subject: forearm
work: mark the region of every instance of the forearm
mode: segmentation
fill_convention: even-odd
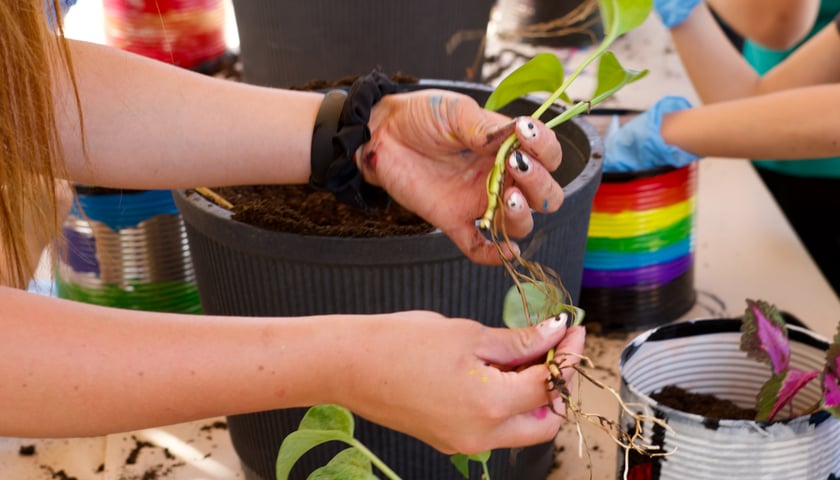
[[[806,37],[815,22],[819,9],[820,0],[707,0],[709,4],[720,17],[735,31],[740,35],[770,49],[783,50],[791,48]]]
[[[669,114],[664,116],[661,132],[665,142],[697,155],[742,158],[765,158],[784,159],[817,158],[840,155],[840,85],[826,85],[789,90],[771,94],[698,107]]]
[[[205,76],[111,48],[88,43],[71,41],[73,61],[81,100],[89,159],[88,164],[82,154],[79,124],[69,81],[64,76],[59,83],[59,125],[72,179],[78,183],[135,189],[184,187],[263,183],[302,183],[308,180],[311,132],[322,95],[315,93],[263,88]]]
[[[759,77],[753,68],[746,62],[721,29],[705,4],[699,4],[684,22],[671,29],[672,40],[691,83],[703,103],[713,103],[726,100],[745,97],[754,94]]]
[[[0,367],[4,388],[0,389],[0,436],[49,437],[98,435],[236,413],[304,405],[331,400],[329,386],[341,387],[333,355],[339,351],[342,331],[333,320],[333,328],[325,328],[326,318],[278,319],[192,316],[112,309],[43,297],[0,287],[1,323],[5,328],[0,343],[4,359]]]

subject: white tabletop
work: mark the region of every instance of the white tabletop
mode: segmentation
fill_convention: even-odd
[[[814,264],[748,162],[740,160],[711,158],[700,161],[695,232],[696,236],[695,285],[698,292],[698,305],[681,319],[715,316],[736,316],[742,312],[745,298],[765,299],[790,312],[823,336],[830,337],[840,317],[840,302]],[[244,478],[221,417],[186,424],[86,439],[43,440],[0,438],[0,477],[18,480],[66,479],[89,480],[124,480],[150,478],[173,480],[206,480]],[[621,92],[606,105],[643,109],[665,94],[680,94],[696,100],[670,44],[670,39],[653,16],[643,26],[623,37],[613,49],[626,67],[651,69],[647,78]],[[634,334],[588,337],[586,351],[599,368],[593,371],[594,376],[614,388],[618,387],[617,359],[621,349]],[[571,428],[564,428],[558,436],[557,467],[550,476],[550,480],[585,480],[590,478],[585,457],[578,457],[578,434]],[[586,426],[584,430],[590,448],[593,480],[616,479],[616,448],[602,432]],[[584,409],[614,418],[618,408],[607,392],[585,384],[581,388]],[[572,63],[582,52],[574,50],[557,53]],[[21,455],[21,447],[32,447],[34,455]]]

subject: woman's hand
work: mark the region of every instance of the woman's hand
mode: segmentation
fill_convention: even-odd
[[[546,351],[557,344],[558,359],[569,365],[578,361],[576,356],[561,357],[563,352],[581,354],[586,333],[582,327],[567,328],[564,320],[549,319],[533,327],[517,329],[489,328],[473,321],[447,318],[433,312],[417,311],[377,316],[344,323],[364,340],[364,345],[349,345],[339,353],[342,381],[335,401],[367,419],[413,436],[443,452],[472,454],[495,448],[527,446],[551,440],[565,419],[551,412],[546,384],[549,373],[544,363]],[[553,410],[564,413],[563,401],[554,396]],[[569,385],[574,369],[562,368],[564,378]]]
[[[543,213],[556,211],[563,201],[563,190],[549,174],[559,167],[562,155],[561,146],[553,132],[540,122],[528,117],[512,120],[506,116],[483,109],[470,97],[450,91],[428,89],[415,92],[385,96],[373,109],[369,123],[372,136],[358,156],[358,162],[367,182],[385,188],[395,200],[442,230],[473,261],[484,264],[499,264],[500,260],[496,247],[477,229],[476,220],[482,216],[487,205],[486,180],[498,149],[505,138],[515,133],[521,145],[518,155],[508,163],[503,203],[505,224],[508,234],[515,238],[527,235],[533,227],[531,209]]]

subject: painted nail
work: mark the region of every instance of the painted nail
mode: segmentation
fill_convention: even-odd
[[[510,209],[515,210],[521,210],[525,204],[524,199],[519,192],[514,192],[508,197],[507,201],[507,205]]]
[[[517,128],[520,133],[520,136],[524,138],[535,138],[538,136],[538,132],[536,126],[533,122],[529,117],[522,117],[517,122]]]
[[[570,315],[567,312],[563,312],[555,316],[547,319],[541,322],[536,326],[546,329],[546,335],[550,334],[554,330],[560,328],[560,327],[569,328],[571,325],[572,320]]]
[[[528,172],[530,168],[531,164],[531,159],[524,153],[518,150],[516,150],[510,155],[508,163],[510,167],[518,170],[523,173]]]

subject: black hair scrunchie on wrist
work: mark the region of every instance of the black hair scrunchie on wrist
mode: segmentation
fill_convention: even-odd
[[[366,210],[384,208],[390,203],[390,197],[384,190],[366,183],[354,160],[354,153],[360,146],[369,141],[371,136],[368,123],[373,106],[386,95],[397,92],[397,85],[379,70],[354,81],[348,93],[339,90],[328,92],[325,96],[318,113],[314,127],[311,149],[311,168],[310,185],[317,190],[332,192],[339,201]]]

